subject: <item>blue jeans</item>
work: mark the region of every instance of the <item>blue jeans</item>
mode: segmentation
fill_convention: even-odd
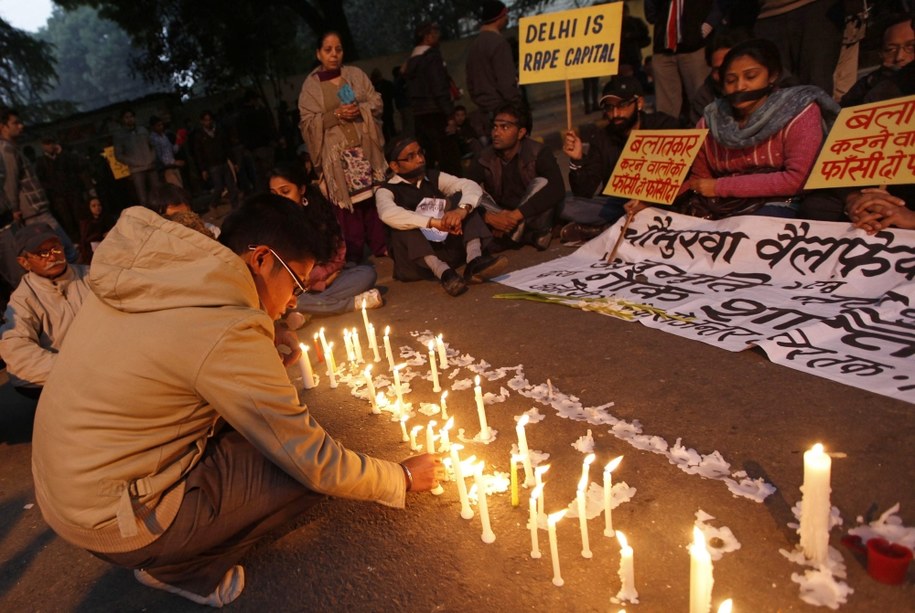
[[[296,312],[320,315],[333,315],[355,311],[355,296],[373,288],[378,275],[373,266],[369,265],[344,266],[333,281],[324,291],[316,293],[302,293],[297,300]]]
[[[611,196],[588,198],[568,194],[564,202],[559,217],[564,220],[594,226],[612,224],[626,213],[623,207],[628,199]]]

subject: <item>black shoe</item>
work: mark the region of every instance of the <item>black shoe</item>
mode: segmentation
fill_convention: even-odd
[[[550,230],[544,231],[546,232],[531,235],[530,242],[538,251],[545,251],[550,245],[552,238],[552,231]]]
[[[463,278],[457,274],[458,273],[450,268],[444,272],[440,280],[442,286],[447,293],[452,296],[455,297],[459,296],[467,291],[468,287]]]
[[[572,222],[563,226],[559,237],[562,245],[566,246],[575,247],[580,246],[601,234],[607,227],[607,225],[592,226]]]
[[[481,255],[470,261],[466,266],[463,275],[465,282],[470,283],[480,283],[499,275],[507,266],[508,260],[505,256]]]

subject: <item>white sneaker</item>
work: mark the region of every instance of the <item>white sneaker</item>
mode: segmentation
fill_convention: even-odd
[[[135,569],[134,574],[136,579],[142,584],[149,587],[166,591],[181,596],[198,604],[206,605],[216,608],[220,608],[232,602],[240,596],[244,588],[245,580],[244,568],[240,565],[236,565],[226,573],[217,587],[209,596],[203,596],[169,585],[158,580],[142,569]]]
[[[301,328],[310,320],[310,316],[296,311],[292,311],[286,316],[285,321],[286,325],[289,330],[297,330]]]
[[[354,310],[361,310],[364,300],[366,309],[374,309],[382,307],[384,303],[379,291],[376,287],[355,296],[354,301]]]

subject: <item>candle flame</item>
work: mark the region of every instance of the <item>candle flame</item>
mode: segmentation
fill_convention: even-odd
[[[385,327],[384,336],[388,336],[389,335],[390,327],[391,326],[387,326]]]
[[[455,451],[455,453],[456,453],[464,448],[464,446],[459,443],[452,443],[451,445],[451,449]]]
[[[813,453],[818,455],[823,454],[824,450],[824,446],[820,443],[816,443],[812,448],[811,450]]]
[[[433,429],[436,424],[437,426],[437,422],[434,420],[430,420],[427,425],[428,430],[429,429]]]
[[[731,613],[733,605],[732,599],[726,599],[719,607],[717,613]]]
[[[453,416],[448,419],[448,420],[443,428],[443,430],[448,430],[452,428],[454,424],[454,418]]]
[[[548,521],[549,525],[554,525],[566,515],[568,509],[564,509],[562,510],[548,515]]]
[[[472,455],[460,462],[462,469],[472,467],[476,461],[475,455]]]
[[[596,458],[596,456],[594,453],[590,453],[584,458],[583,465],[588,466],[594,462]]]
[[[372,365],[370,364],[371,365],[367,365],[365,370],[364,373],[367,378],[371,376]]]
[[[431,354],[434,350],[434,345],[433,341],[429,341],[427,345],[429,351]]]
[[[405,414],[400,417],[400,421],[403,423],[407,423],[406,422],[409,418],[409,416]]]
[[[526,413],[525,413],[518,419],[517,423],[517,427],[524,428],[529,422],[530,416]]]
[[[376,405],[377,403],[380,407],[383,406],[387,406],[388,404],[387,399],[383,392],[378,392],[376,395]]]
[[[523,456],[519,455],[521,454],[516,454],[512,453],[511,456],[511,460],[513,464],[517,464],[519,462],[523,460]]]
[[[479,387],[480,385],[480,377],[481,376],[477,375],[475,377],[475,386]]]
[[[443,337],[443,334],[439,334],[437,337],[438,340],[441,341],[442,341]]]
[[[441,396],[442,401],[444,401],[448,395],[448,391],[444,391]]]
[[[316,332],[313,336],[313,337],[316,341],[319,337],[319,334],[317,333]]]
[[[301,342],[299,344],[300,349],[304,352],[307,352],[308,350],[308,346]]]
[[[411,429],[411,433],[415,436],[417,434],[422,430],[422,426],[420,425],[416,425]]]
[[[627,539],[623,533],[619,531],[615,531],[615,534],[618,541],[621,549],[627,549],[628,545]]]
[[[531,499],[534,500],[538,499],[542,494],[544,488],[544,484],[540,484],[535,487],[532,491],[531,495]]]
[[[542,475],[549,470],[550,466],[551,465],[545,465],[543,466],[539,466],[535,468],[535,474],[538,475]]]
[[[621,455],[614,459],[609,462],[604,468],[605,472],[610,473],[616,469],[624,457]]]
[[[329,342],[328,345],[328,349],[331,350],[333,349],[334,345],[334,343],[333,342]]]
[[[695,526],[693,528],[693,547],[694,547],[701,551],[705,551],[706,549],[705,535],[699,527]]]

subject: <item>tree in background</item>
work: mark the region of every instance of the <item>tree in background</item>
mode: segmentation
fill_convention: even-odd
[[[36,39],[27,33],[11,26],[4,20],[0,19],[0,103],[17,108],[22,112],[25,118],[31,121],[41,120],[56,110],[66,110],[65,106],[55,103],[42,101],[42,95],[50,90],[56,76],[54,59],[51,46],[47,43]]]

